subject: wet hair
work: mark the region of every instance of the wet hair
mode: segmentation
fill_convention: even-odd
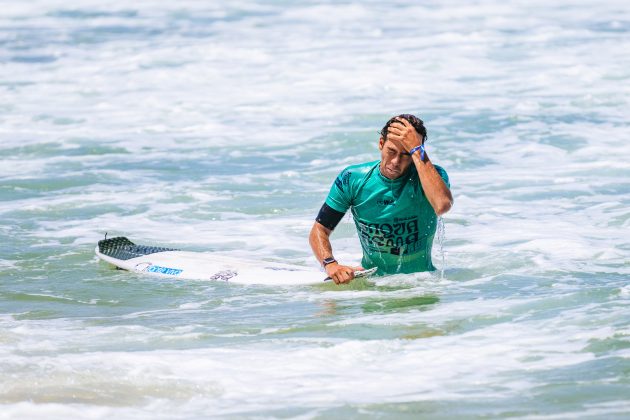
[[[398,119],[402,118],[408,121],[415,129],[422,138],[423,145],[427,138],[427,133],[426,129],[422,120],[411,114],[401,114],[391,118],[385,125],[380,132],[380,135],[383,137],[384,141],[387,141],[388,127]]]

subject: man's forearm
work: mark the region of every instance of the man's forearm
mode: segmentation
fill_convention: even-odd
[[[417,169],[421,184],[429,202],[438,216],[448,212],[452,206],[453,202],[452,194],[435,168],[426,154],[423,162],[419,153],[415,153],[412,158],[413,162]]]
[[[332,231],[326,228],[321,224],[316,222],[313,226],[310,233],[309,240],[312,249],[315,256],[320,264],[321,264],[324,259],[333,256],[332,251],[332,247],[330,241],[330,235]]]

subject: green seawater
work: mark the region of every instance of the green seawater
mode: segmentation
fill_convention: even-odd
[[[622,419],[630,414],[630,244],[627,233],[630,222],[630,150],[627,146],[630,20],[621,4],[586,1],[565,6],[543,3],[498,2],[431,4],[336,3],[315,1],[206,4],[190,1],[64,5],[46,0],[33,3],[7,2],[0,17],[0,387],[0,419],[39,418],[189,418]],[[429,157],[449,172],[455,202],[432,253],[437,272],[360,279],[348,285],[274,287],[149,277],[118,270],[97,259],[93,251],[100,238],[124,235],[137,243],[220,253],[238,258],[316,266],[307,241],[310,228],[335,176],[347,165],[378,159],[378,132],[392,114],[411,112],[426,120]],[[352,219],[346,215],[332,236],[336,258],[357,265],[361,250]]]

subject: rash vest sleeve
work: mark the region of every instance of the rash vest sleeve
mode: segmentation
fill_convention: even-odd
[[[351,173],[348,169],[344,169],[337,177],[334,182],[326,199],[325,203],[331,208],[345,214],[352,204],[352,198],[350,180]]]
[[[350,173],[347,169],[339,174],[335,180],[326,199],[317,216],[316,221],[328,229],[333,230],[341,220],[351,205],[352,201],[351,198],[349,181]]]

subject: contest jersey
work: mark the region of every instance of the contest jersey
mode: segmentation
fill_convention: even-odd
[[[406,273],[435,270],[431,258],[432,243],[436,231],[437,217],[426,197],[419,180],[416,168],[413,163],[405,174],[397,179],[391,180],[382,175],[379,168],[380,160],[347,167],[341,172],[335,181],[326,200],[326,205],[339,212],[344,213],[351,209],[363,251],[362,265],[366,268],[377,267],[379,274]],[[435,164],[435,168],[450,189],[448,175],[444,169]]]

